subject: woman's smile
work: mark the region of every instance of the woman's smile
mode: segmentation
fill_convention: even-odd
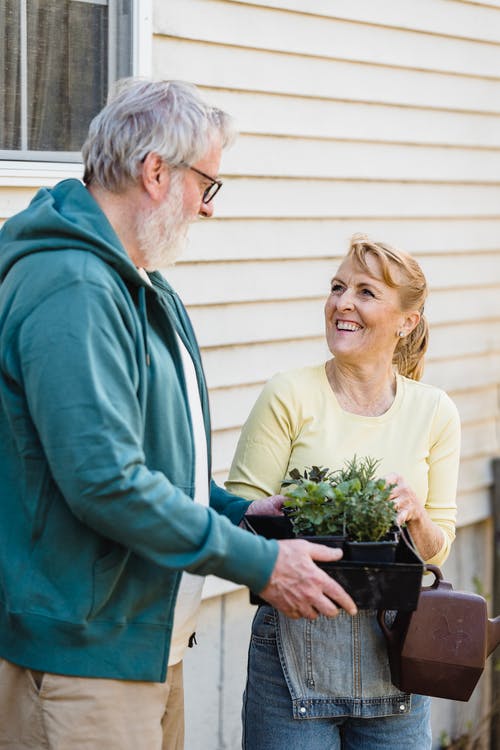
[[[342,331],[346,331],[355,332],[362,329],[361,325],[353,321],[347,320],[341,320],[337,319],[336,326],[337,330]]]

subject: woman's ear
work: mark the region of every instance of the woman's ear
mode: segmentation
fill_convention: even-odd
[[[149,152],[142,163],[140,177],[142,181],[142,185],[153,201],[157,202],[161,202],[168,191],[170,182],[170,175],[168,166],[162,158],[155,152]]]
[[[420,313],[418,311],[414,311],[406,314],[402,325],[400,329],[404,334],[406,337],[415,329],[419,322],[421,317]]]

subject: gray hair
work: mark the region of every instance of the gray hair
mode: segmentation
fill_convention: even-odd
[[[178,81],[154,81],[137,78],[125,78],[116,82],[109,92],[107,104],[91,122],[87,138],[82,148],[84,167],[84,184],[96,183],[110,191],[119,192],[137,180],[142,162],[149,152],[155,152],[171,167],[194,164],[204,156],[214,139],[218,136],[223,149],[231,144],[235,136],[235,130],[232,118],[226,112],[205,103],[194,85]]]

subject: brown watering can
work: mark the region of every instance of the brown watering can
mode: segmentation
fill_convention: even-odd
[[[439,568],[433,565],[425,565],[426,569],[436,575],[433,585],[421,589],[417,609],[412,612],[398,612],[392,625],[388,626],[385,619],[385,611],[379,611],[378,620],[387,641],[392,683],[405,692],[464,701],[469,699],[483,671],[487,656],[493,652],[500,642],[500,616],[493,619],[488,619],[485,599],[478,595],[453,590],[451,583],[445,581]]]

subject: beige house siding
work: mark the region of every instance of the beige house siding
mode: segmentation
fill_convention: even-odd
[[[353,231],[362,231],[407,249],[418,257],[430,281],[431,293],[427,311],[432,330],[425,379],[447,389],[457,402],[464,422],[463,459],[460,486],[460,524],[478,522],[489,516],[490,457],[498,453],[500,350],[500,2],[481,5],[441,0],[414,2],[218,2],[214,0],[180,0],[155,6],[154,75],[194,80],[210,99],[236,115],[241,135],[235,147],[225,155],[222,168],[226,183],[216,206],[216,218],[194,228],[188,258],[168,274],[189,306],[202,345],[211,392],[215,435],[215,472],[224,479],[241,425],[263,382],[277,370],[324,357],[322,306],[333,268]]]
[[[188,304],[201,343],[211,396],[214,431],[214,471],[219,482],[226,476],[240,428],[264,382],[277,371],[325,358],[322,307],[332,272],[352,233],[361,231],[415,253],[426,272],[431,290],[427,311],[432,335],[424,379],[446,389],[457,403],[463,422],[463,445],[459,492],[459,530],[456,544],[445,571],[457,588],[492,590],[490,500],[491,458],[499,453],[500,406],[500,2],[479,4],[441,0],[373,1],[293,0],[250,2],[203,0],[180,0],[155,6],[153,68],[155,76],[189,79],[201,86],[206,96],[235,115],[242,135],[221,163],[225,186],[217,201],[215,218],[194,228],[188,257],[167,274]],[[224,676],[212,711],[213,748],[238,747],[240,691],[244,680],[231,657],[232,669],[227,669],[231,606],[239,613],[235,632],[248,634],[248,622],[240,615],[246,601],[240,592],[207,601],[202,619],[215,608],[227,631],[217,663]],[[433,723],[436,747],[440,731],[459,732],[470,718],[475,721],[488,701],[488,676],[467,705],[434,700]],[[194,696],[207,643],[187,658],[188,697]],[[191,724],[188,728],[189,750],[201,748],[206,737]],[[243,636],[239,652],[243,670],[247,642]]]
[[[187,258],[166,273],[187,303],[200,340],[210,388],[214,431],[214,469],[217,480],[224,481],[241,426],[264,382],[278,370],[325,359],[322,308],[331,275],[352,234],[359,230],[416,254],[432,287],[427,312],[431,326],[431,342],[424,379],[446,389],[457,403],[463,422],[463,447],[459,491],[459,533],[445,572],[457,588],[473,590],[476,578],[486,592],[492,591],[492,548],[490,512],[491,458],[499,455],[500,431],[500,1],[406,0],[155,0],[153,7],[152,73],[154,77],[187,79],[199,85],[207,98],[234,114],[242,135],[221,163],[225,186],[215,201],[216,217],[193,226]],[[200,645],[187,655],[186,676],[189,717],[187,750],[235,750],[239,745],[239,715],[251,608],[244,590],[206,598],[199,627]],[[51,184],[69,173],[79,177],[80,168],[52,165],[45,172],[0,162],[0,222],[25,206],[38,186]],[[440,730],[459,731],[469,717],[475,720],[489,700],[486,678],[468,705],[435,700],[433,722],[436,744]],[[223,590],[211,579],[208,594]]]

